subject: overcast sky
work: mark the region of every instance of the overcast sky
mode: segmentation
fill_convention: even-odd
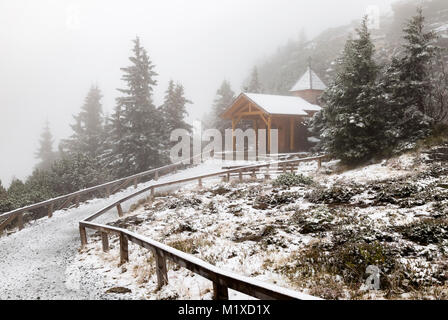
[[[104,94],[103,105],[106,112],[112,111],[117,93],[116,88],[122,87],[120,67],[127,66],[133,39],[138,35],[156,67],[158,84],[155,93],[155,103],[160,104],[169,79],[181,82],[185,86],[186,96],[195,103],[189,106],[188,110],[192,119],[200,117],[204,111],[209,110],[216,91],[223,79],[229,80],[237,93],[253,65],[275,52],[276,48],[291,39],[297,38],[301,29],[311,38],[327,28],[343,25],[362,17],[370,4],[379,6],[382,13],[389,11],[392,0],[186,0],[160,0],[156,1],[132,0],[0,0],[0,178],[7,186],[13,176],[23,178],[30,174],[36,162],[34,156],[44,122],[48,119],[54,136],[58,140],[71,134],[69,125],[72,121],[72,114],[77,113],[91,84],[98,84]]]

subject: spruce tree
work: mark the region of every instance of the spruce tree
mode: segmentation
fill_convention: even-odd
[[[74,117],[75,123],[70,126],[74,132],[70,139],[63,142],[63,146],[67,148],[70,154],[74,154],[81,153],[94,159],[101,153],[102,144],[104,136],[103,135],[103,119],[101,99],[102,95],[98,86],[92,86],[89,91],[86,97],[80,113]]]
[[[235,94],[232,90],[229,82],[225,80],[222,83],[220,87],[217,91],[216,96],[212,109],[212,116],[210,120],[212,125],[211,127],[219,130],[224,133],[224,129],[231,127],[231,123],[227,120],[220,118],[220,116],[231,104],[235,98]]]
[[[247,87],[245,87],[243,91],[245,92],[252,93],[263,93],[262,85],[261,84],[259,79],[258,70],[256,66],[255,66],[252,71],[249,83],[248,83]]]
[[[11,202],[9,201],[8,196],[7,190],[3,187],[1,180],[0,181],[0,213],[7,212],[11,210],[12,210]]]
[[[192,126],[185,122],[185,118],[188,114],[186,107],[187,104],[193,103],[185,97],[184,87],[180,84],[173,85],[175,83],[171,80],[170,82],[164,98],[164,102],[160,110],[161,111],[164,123],[164,127],[168,129],[170,133],[173,129],[185,129],[190,131],[192,128]]]
[[[150,60],[146,50],[141,46],[139,37],[134,40],[133,55],[129,58],[131,65],[121,69],[123,73],[122,79],[126,84],[126,88],[117,90],[123,95],[116,99],[117,105],[110,121],[112,130],[109,134],[109,148],[106,158],[110,161],[117,175],[122,176],[147,170],[162,164],[161,154],[164,145],[162,131],[162,124],[160,112],[154,105],[152,98],[153,88],[156,84],[154,66]]]
[[[326,150],[346,163],[355,163],[369,159],[381,150],[384,121],[384,116],[379,109],[377,98],[378,94],[375,84],[379,68],[373,59],[374,48],[367,25],[366,17],[364,18],[360,28],[356,29],[357,37],[347,41],[342,56],[339,60],[337,75],[324,94],[323,98],[325,105],[322,113],[316,116],[314,125],[316,129],[321,129],[321,142]]]
[[[40,143],[39,148],[35,154],[35,158],[40,159],[40,163],[36,166],[41,169],[49,169],[51,165],[55,159],[55,154],[53,151],[53,137],[51,133],[48,120],[46,122],[39,143]]]
[[[164,136],[163,140],[164,140],[166,144],[165,149],[165,156],[169,154],[169,150],[175,142],[170,142],[171,132],[176,129],[184,129],[191,132],[192,126],[185,121],[185,118],[188,114],[186,107],[187,104],[193,103],[185,97],[184,88],[181,84],[174,84],[174,81],[170,80],[164,99],[164,102],[160,109],[163,121]]]
[[[424,17],[421,8],[418,8],[416,15],[409,20],[403,30],[404,34],[405,43],[399,56],[394,57],[391,63],[386,70],[381,86],[383,92],[384,106],[384,110],[388,115],[388,139],[395,142],[397,151],[413,147],[413,143],[418,139],[423,137],[429,133],[432,120],[428,115],[431,114],[428,103],[428,97],[432,89],[431,79],[429,75],[430,67],[436,53],[434,45],[435,35],[432,31],[425,33],[424,22]]]
[[[0,200],[3,199],[5,199],[7,196],[7,192],[5,188],[3,187],[2,182],[0,179]]]
[[[19,179],[15,178],[13,178],[11,183],[8,189],[8,200],[10,204],[11,209],[19,208],[33,203],[28,197],[26,185]]]

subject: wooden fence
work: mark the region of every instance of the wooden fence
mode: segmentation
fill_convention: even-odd
[[[212,281],[213,285],[213,299],[228,299],[228,288],[233,289],[251,296],[262,299],[317,299],[317,298],[273,285],[260,282],[250,278],[241,276],[234,273],[221,270],[197,258],[153,240],[136,234],[120,228],[95,223],[91,222],[96,218],[115,208],[116,208],[120,217],[124,214],[120,204],[148,191],[150,198],[154,199],[156,189],[196,181],[201,187],[204,179],[216,177],[223,177],[228,182],[232,174],[237,174],[239,181],[243,181],[243,174],[249,173],[254,177],[260,173],[269,178],[271,170],[280,168],[281,172],[286,172],[302,162],[317,161],[319,169],[326,156],[315,157],[289,160],[246,166],[218,172],[152,185],[116,201],[83,220],[79,224],[81,246],[85,247],[87,243],[87,229],[98,230],[101,234],[103,251],[109,251],[109,234],[118,234],[120,241],[120,264],[129,261],[128,242],[130,241],[150,250],[155,254],[156,272],[159,288],[168,283],[166,261],[168,259],[181,266]]]
[[[64,208],[74,202],[77,208],[79,205],[82,196],[88,195],[101,190],[105,191],[105,196],[108,197],[119,190],[128,186],[133,183],[135,189],[140,179],[153,176],[154,180],[158,180],[161,175],[177,171],[179,167],[184,167],[184,161],[157,168],[116,180],[99,185],[91,187],[72,193],[47,200],[24,207],[16,209],[6,213],[0,214],[0,235],[7,226],[15,221],[19,230],[23,229],[24,225],[24,214],[33,210],[47,207],[47,214],[50,219],[53,215],[53,212]],[[190,157],[190,163],[193,163],[194,159],[198,158],[201,155]]]

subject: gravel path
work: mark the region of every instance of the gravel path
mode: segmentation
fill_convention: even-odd
[[[51,219],[44,218],[27,225],[22,231],[0,238],[0,300],[11,299],[93,299],[92,294],[89,290],[66,285],[66,268],[71,263],[79,248],[80,244],[78,226],[78,222],[111,202],[135,191],[133,186],[106,199],[95,199],[81,205],[77,208],[55,212]],[[206,164],[161,178],[159,182],[168,181],[197,175],[219,170],[219,162]],[[116,213],[112,211],[95,221],[103,222],[116,217]],[[122,205],[126,211],[132,203],[138,201],[138,197]],[[153,181],[137,186],[141,188],[153,184]],[[140,198],[148,195],[143,194]]]

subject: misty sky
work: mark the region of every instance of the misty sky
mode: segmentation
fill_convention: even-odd
[[[117,96],[116,88],[122,87],[120,67],[127,66],[133,39],[138,35],[156,67],[158,85],[155,91],[155,102],[159,105],[162,101],[169,79],[183,83],[188,98],[194,102],[188,108],[191,119],[200,118],[203,112],[209,110],[216,91],[223,79],[228,79],[238,94],[243,81],[254,65],[275,52],[278,46],[298,37],[301,29],[311,38],[327,28],[343,25],[362,17],[370,4],[379,6],[382,14],[390,10],[391,0],[165,0],[154,1],[119,0],[86,0],[82,1],[48,0],[0,0],[0,178],[6,186],[13,176],[23,178],[30,174],[36,162],[34,156],[44,122],[48,119],[56,140],[67,137],[71,134],[72,114],[77,113],[91,84],[98,84],[104,95],[103,104],[105,112],[111,112]]]

